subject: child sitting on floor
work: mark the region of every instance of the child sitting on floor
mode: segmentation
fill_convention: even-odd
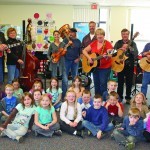
[[[82,128],[82,121],[81,123],[82,116],[82,112],[81,107],[79,103],[77,103],[76,98],[76,93],[73,91],[67,91],[66,96],[66,101],[62,104],[60,112],[60,126],[62,130],[68,133],[76,136],[83,137],[83,132],[81,132]]]
[[[105,107],[108,111],[110,123],[111,121],[114,126],[118,124],[123,122],[123,107],[122,103],[119,103],[118,101],[119,95],[114,91],[110,92],[110,93],[108,97],[108,99],[104,106],[105,106]]]
[[[50,94],[44,94],[41,99],[39,105],[36,109],[34,120],[35,125],[33,125],[33,128],[32,128],[35,133],[35,137],[36,136],[39,134],[43,135],[47,137],[51,137],[54,135],[52,134],[61,135],[62,133],[60,129],[59,131],[60,127],[59,124],[57,122],[57,118],[55,110],[51,103],[51,99],[53,98],[48,95]]]
[[[83,111],[87,111],[87,109],[91,107],[93,105],[93,101],[91,97],[91,94],[89,90],[84,90],[82,94],[82,97],[78,99],[78,103],[80,103],[82,110]]]
[[[112,136],[115,140],[120,146],[124,146],[128,149],[133,149],[135,147],[135,143],[139,141],[143,140],[143,121],[144,120],[140,119],[140,112],[138,108],[131,108],[129,111],[128,116],[125,117],[123,121],[123,123],[121,127],[114,130]]]
[[[11,84],[7,84],[5,87],[5,89],[6,97],[3,98],[0,103],[0,117],[2,122],[4,122],[9,116],[18,103],[18,97],[17,99],[14,95],[13,97],[14,88]]]
[[[93,106],[90,107],[83,115],[85,120],[82,123],[83,126],[90,131],[93,135],[97,137],[97,139],[101,139],[102,138],[102,134],[104,131],[108,131],[112,129],[112,127],[108,126],[109,122],[108,113],[105,107],[102,106],[102,97],[99,95],[95,95],[94,97]]]
[[[107,84],[107,86],[108,90],[103,93],[102,97],[104,102],[106,102],[108,98],[110,92],[115,91],[116,91],[117,86],[117,82],[113,80],[109,80]],[[119,96],[119,102],[122,102],[122,100]]]

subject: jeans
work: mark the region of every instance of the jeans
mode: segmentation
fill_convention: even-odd
[[[17,67],[15,66],[17,65],[7,65],[8,73],[8,84],[11,84],[13,79],[20,77],[19,76],[19,71]]]
[[[143,138],[139,136],[135,137],[130,135],[126,130],[121,130],[115,129],[113,132],[113,136],[115,140],[117,143],[121,143],[125,145],[127,142],[131,142],[136,143],[138,141],[143,140]]]
[[[87,128],[88,130],[92,132],[93,136],[96,136],[98,131],[100,130],[101,125],[95,125],[92,123],[86,120],[85,119],[82,123],[83,127]],[[112,130],[113,129],[113,125],[110,123],[104,131],[106,132]]]
[[[1,56],[0,59],[0,84],[3,83],[4,78],[3,69],[3,60]]]
[[[55,123],[55,124],[51,126],[48,130],[43,129],[38,126],[34,124],[32,128],[33,131],[37,132],[37,133],[47,137],[52,137],[52,136],[54,132],[55,131],[60,129],[60,127],[59,123]]]
[[[78,71],[78,67],[79,63],[74,63],[74,61],[65,60],[65,68],[62,72],[62,91],[63,91],[62,95],[62,99],[64,99],[66,92],[68,88],[68,77],[70,69],[71,69],[72,77],[73,80],[76,75],[77,75]]]
[[[78,73],[78,69],[79,63],[75,63],[74,60],[69,61],[71,60],[65,60],[65,63],[67,78],[69,74],[70,69],[71,70],[72,78],[73,80],[74,78]]]
[[[1,131],[10,138],[14,140],[17,139],[18,139],[23,136],[27,133],[27,128],[21,125],[17,124],[8,124],[7,128],[5,130]]]
[[[111,69],[110,68],[104,69],[102,69],[96,68],[93,73],[94,86],[95,90],[95,94],[98,94],[103,95],[103,92],[106,91],[107,91],[107,83],[110,75]]]
[[[62,104],[62,102],[57,103],[54,107],[56,109],[60,108]]]
[[[150,82],[150,72],[144,72],[143,75],[142,84],[141,91],[146,97],[148,86],[148,85]]]

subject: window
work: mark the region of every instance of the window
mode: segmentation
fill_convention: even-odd
[[[131,12],[131,18],[130,23],[133,24],[133,33],[137,32],[137,30],[140,34],[135,40],[138,47],[139,53],[141,53],[142,52],[145,45],[147,43],[150,41],[150,20],[147,18],[149,18],[150,10],[148,9],[132,9]]]
[[[106,36],[107,40],[109,36],[108,33],[109,35],[108,28],[108,23],[109,13],[109,9],[107,8],[100,8],[95,10],[94,8],[94,10],[92,9],[88,6],[74,6],[73,21],[73,25],[76,29],[77,27],[78,32],[77,34],[78,38],[82,41],[82,39],[87,33],[88,35],[89,29],[88,31],[88,26],[87,26],[90,21],[95,21],[97,23],[97,27],[103,28],[105,30],[106,34]]]

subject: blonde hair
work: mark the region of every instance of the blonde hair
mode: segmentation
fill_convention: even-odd
[[[51,99],[52,101],[52,97],[48,96],[50,95],[46,93],[47,94],[43,94],[40,100],[39,105],[40,107],[44,107],[41,105],[41,102],[45,96],[46,97],[49,99],[50,105],[49,103],[49,108],[50,110],[52,106]]]
[[[95,32],[95,34],[99,34],[105,36],[105,32],[102,28],[98,28]]]
[[[131,108],[132,106],[132,105],[136,104],[135,99],[137,95],[141,95],[143,98],[142,105],[146,105],[146,99],[145,95],[141,92],[137,93],[131,101]]]
[[[117,82],[113,80],[109,80],[107,83],[108,86],[110,83],[116,83],[117,86]]]
[[[77,104],[76,93],[72,90],[68,90],[66,93],[66,97],[68,93],[74,93],[75,97],[74,106],[74,119],[76,119],[78,111],[77,110]],[[67,108],[65,114],[66,112],[66,116],[68,112],[68,104],[69,106],[68,101],[66,98],[65,96],[65,99],[67,104]]]
[[[39,84],[41,87],[42,90],[42,82],[38,81],[35,81],[33,84],[32,89],[35,89],[35,85]]]
[[[13,91],[14,89],[13,85],[9,84],[6,84],[5,89],[7,88],[11,88]]]
[[[140,118],[140,110],[137,108],[133,108],[129,109],[128,115],[130,116],[134,116]]]

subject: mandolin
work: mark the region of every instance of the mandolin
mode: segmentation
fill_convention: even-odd
[[[140,61],[140,63],[139,64],[142,69],[147,72],[150,72],[150,61],[147,57],[143,57]],[[149,53],[150,53],[150,52],[149,51]],[[148,55],[149,55],[149,54],[148,53]]]
[[[126,51],[122,50],[123,49],[118,49],[117,51],[117,55],[112,57],[112,70],[116,72],[120,72],[124,69],[125,61],[125,60],[129,58],[126,56]],[[139,34],[139,32],[136,32],[133,37],[131,41],[130,39],[130,43],[129,41],[127,48],[128,50],[129,48],[130,47],[132,42]]]

